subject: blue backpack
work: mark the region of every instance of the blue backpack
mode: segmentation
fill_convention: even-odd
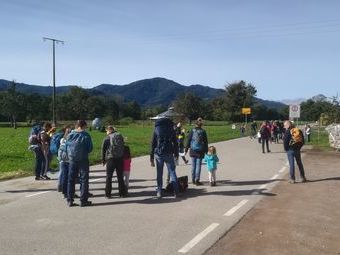
[[[56,133],[52,136],[50,143],[50,148],[49,148],[52,155],[56,155],[58,154],[58,150],[60,146],[60,142],[64,135],[65,134],[61,131],[60,131]]]
[[[89,137],[83,133],[81,132],[72,132],[68,137],[66,143],[66,148],[68,157],[70,161],[78,161],[87,160],[89,151],[88,150],[88,142]]]
[[[203,140],[204,134],[204,130],[195,128],[191,131],[193,132],[191,141],[190,146],[190,148],[194,151],[203,151],[204,149],[204,138]]]
[[[174,150],[173,148],[172,137],[174,130],[170,129],[172,128],[162,126],[158,126],[155,128],[155,132],[157,135],[157,146],[155,150],[155,153],[159,155],[172,154]]]

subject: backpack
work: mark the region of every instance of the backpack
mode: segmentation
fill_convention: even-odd
[[[29,144],[32,145],[37,145],[40,141],[40,137],[39,133],[40,133],[42,129],[41,126],[37,125],[38,126],[33,126],[30,132],[28,139]]]
[[[290,146],[299,147],[301,148],[304,144],[304,140],[302,131],[300,129],[296,128],[292,128],[290,131],[291,135],[291,139],[289,144]]]
[[[179,190],[180,193],[181,191],[181,193],[186,191],[188,187],[188,176],[182,176],[177,178],[177,182]],[[171,182],[166,186],[165,191],[169,193],[173,193],[174,191],[173,183]]]
[[[155,153],[159,155],[172,154],[173,152],[173,148],[172,137],[174,130],[172,130],[168,128],[160,126],[158,126],[155,128],[155,132],[157,136],[157,146],[155,150]]]
[[[204,134],[204,130],[200,129],[197,129],[195,128],[191,131],[193,132],[191,141],[190,148],[195,151],[203,151],[204,149],[204,138],[203,140]]]
[[[54,155],[58,154],[58,150],[60,145],[60,142],[62,138],[64,135],[64,133],[60,131],[60,132],[55,133],[52,137],[50,143],[50,148],[49,148],[52,155]]]
[[[64,142],[60,144],[58,151],[58,160],[60,161],[67,162],[69,159],[67,154],[66,141],[64,141]]]
[[[69,160],[74,161],[80,161],[84,160],[88,158],[87,143],[87,136],[82,133],[74,132],[72,132],[68,137],[66,143],[66,149]]]
[[[107,156],[107,158],[119,158],[123,157],[124,153],[124,140],[123,136],[119,133],[117,132],[115,132],[109,135],[110,139],[110,145],[108,149],[106,154]]]

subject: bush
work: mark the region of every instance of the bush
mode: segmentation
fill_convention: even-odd
[[[135,121],[130,117],[127,117],[120,119],[119,122],[120,125],[129,125],[133,123]]]

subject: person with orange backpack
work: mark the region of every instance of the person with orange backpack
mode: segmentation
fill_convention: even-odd
[[[303,134],[301,130],[295,127],[291,121],[285,121],[284,126],[286,130],[283,143],[284,144],[284,148],[287,153],[288,160],[290,168],[290,178],[289,182],[293,184],[295,183],[295,163],[294,159],[295,159],[299,169],[302,184],[303,183],[307,182],[305,175],[304,167],[301,158],[301,154],[300,150],[304,144],[304,138]]]

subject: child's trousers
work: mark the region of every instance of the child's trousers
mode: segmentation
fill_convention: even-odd
[[[213,171],[208,171],[209,175],[209,182],[211,183],[216,182],[216,170],[211,170]]]

